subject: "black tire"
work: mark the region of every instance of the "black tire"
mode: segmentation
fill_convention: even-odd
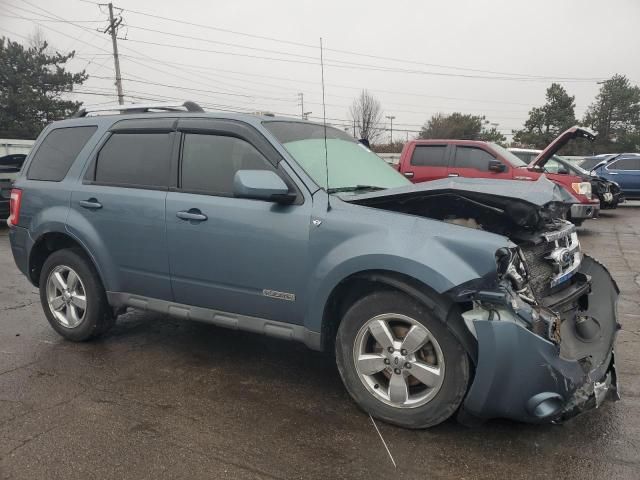
[[[46,260],[42,268],[39,281],[40,298],[43,309],[48,321],[54,330],[67,340],[81,342],[93,339],[107,332],[116,321],[107,300],[105,291],[95,267],[82,251],[78,249],[63,249],[54,252]],[[64,266],[72,268],[80,279],[84,287],[86,302],[86,308],[84,316],[80,324],[72,328],[65,327],[54,315],[49,306],[47,295],[46,283],[52,270],[60,266]]]
[[[383,421],[406,428],[421,429],[434,426],[446,420],[455,413],[463,400],[468,388],[470,372],[468,356],[460,343],[445,325],[443,318],[439,318],[435,310],[431,310],[423,304],[400,292],[382,290],[370,294],[354,303],[345,314],[339,327],[336,340],[336,360],[339,372],[347,390],[358,405],[366,412]],[[401,314],[413,319],[428,329],[438,342],[446,365],[443,382],[439,390],[433,398],[423,405],[410,408],[396,407],[383,402],[367,389],[357,373],[353,352],[358,333],[363,325],[372,318],[385,313]]]

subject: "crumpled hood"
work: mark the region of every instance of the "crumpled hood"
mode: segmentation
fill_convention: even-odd
[[[440,192],[475,193],[483,196],[509,198],[541,207],[551,202],[570,203],[576,203],[575,198],[562,187],[542,175],[535,181],[503,180],[480,178],[473,178],[455,177],[409,185],[402,187],[377,191],[351,196],[344,196],[343,200],[356,203],[370,199],[396,197],[400,198],[418,196],[422,193],[434,194]]]
[[[486,230],[503,235],[510,236],[516,234],[521,237],[524,232],[539,232],[546,228],[548,222],[563,218],[572,203],[576,202],[575,198],[561,186],[541,175],[537,181],[500,180],[476,178],[449,178],[401,187],[354,195],[342,195],[341,199],[350,203],[447,221],[453,219],[473,219]]]

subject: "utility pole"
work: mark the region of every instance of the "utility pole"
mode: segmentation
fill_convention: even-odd
[[[301,91],[298,95],[300,101],[299,105],[301,106],[301,118],[304,119],[305,119],[304,102],[303,94]]]
[[[390,120],[390,144],[394,143],[393,142],[393,120],[397,117],[393,116],[386,116],[386,118]]]
[[[120,105],[124,105],[124,98],[122,86],[122,80],[121,76],[117,42],[117,30],[122,22],[122,17],[118,17],[118,20],[114,19],[113,10],[113,3],[108,3],[109,15],[109,26],[102,33],[110,33],[112,39],[114,63],[115,68],[116,80],[115,82],[117,91],[118,101]]]
[[[353,136],[355,139],[356,135],[356,121],[354,117],[353,122]]]

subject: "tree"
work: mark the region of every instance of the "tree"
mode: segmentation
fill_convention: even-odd
[[[630,84],[626,76],[617,74],[603,83],[595,100],[588,108],[583,121],[584,125],[594,130],[598,135],[594,148],[597,153],[632,151],[640,149],[640,87]]]
[[[557,83],[552,83],[550,87],[546,89],[546,103],[541,107],[535,107],[530,110],[529,117],[525,123],[523,129],[515,131],[513,139],[514,143],[529,147],[541,149],[545,147],[556,137],[565,130],[576,124],[575,111],[575,97],[569,95],[563,86]]]
[[[456,112],[449,115],[441,113],[434,114],[425,124],[417,137],[421,139],[456,139],[481,140],[502,143],[506,142],[506,137],[499,132],[495,126],[487,128],[490,123],[484,116],[478,116]]]
[[[378,127],[382,122],[382,108],[380,102],[366,90],[362,90],[359,96],[353,102],[349,111],[351,120],[354,122],[356,132],[359,138],[368,140],[372,145],[382,134],[385,129]]]
[[[88,77],[84,70],[78,73],[67,72],[64,65],[74,56],[75,52],[65,54],[48,52],[48,45],[46,41],[34,46],[27,47],[3,37],[0,40],[0,137],[34,139],[49,122],[67,117],[79,109],[81,103],[63,99],[64,94],[71,92],[75,85],[81,85]]]

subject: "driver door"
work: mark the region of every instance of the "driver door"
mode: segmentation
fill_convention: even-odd
[[[239,122],[207,119],[186,119],[180,121],[178,128],[181,132],[181,148],[178,186],[167,194],[166,215],[171,280],[175,302],[187,305],[290,323],[301,323],[308,272],[307,256],[312,201],[293,183],[273,146],[252,128]],[[233,197],[233,179],[237,170],[263,170],[273,170],[293,189],[297,190],[298,198],[293,204],[283,205],[266,201]]]

